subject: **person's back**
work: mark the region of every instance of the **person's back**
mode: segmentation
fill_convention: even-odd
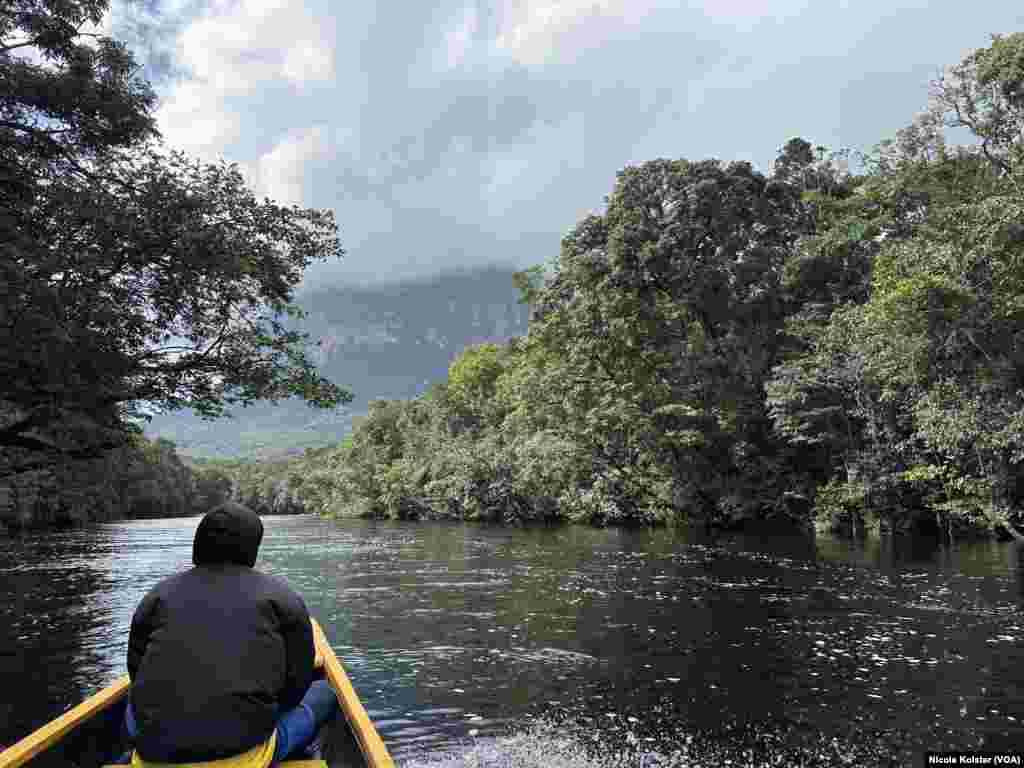
[[[314,644],[308,611],[302,599],[284,581],[253,570],[263,531],[262,520],[247,507],[228,503],[205,515],[195,535],[192,569],[161,581],[141,602],[132,620],[127,662],[131,682],[130,715],[135,732],[135,763],[194,763],[239,756],[239,765],[266,766],[281,746],[280,716],[298,707],[313,678]]]

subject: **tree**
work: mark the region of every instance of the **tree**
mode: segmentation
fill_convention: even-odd
[[[454,360],[449,367],[447,382],[447,396],[450,407],[475,425],[500,423],[503,416],[503,408],[496,402],[497,382],[506,369],[507,350],[494,343],[484,343],[465,348]]]
[[[1020,432],[1024,378],[1022,272],[1024,200],[1020,193],[1022,111],[1018,93],[1024,37],[1012,35],[971,54],[934,84],[930,107],[867,158],[868,175],[856,180],[856,194],[825,210],[830,215],[802,245],[787,277],[794,310],[787,323],[787,355],[766,388],[776,428],[792,442],[820,444],[829,450],[834,469],[845,468],[844,498],[859,496],[860,512],[879,511],[901,524],[915,517],[923,506],[938,516],[941,529],[952,532],[954,522],[969,521],[971,526],[989,527],[1012,520],[1021,455]],[[838,269],[815,272],[806,267],[826,257],[859,253],[866,258],[866,291],[843,291]],[[978,147],[948,147],[942,131],[945,125],[968,127],[980,141]]]
[[[22,218],[18,232],[24,244],[5,264],[8,285],[0,333],[5,342],[0,367],[6,377],[5,395],[24,415],[0,434],[11,439],[59,419],[62,412],[106,409],[113,427],[127,411],[110,411],[116,405],[144,402],[171,409],[188,406],[209,417],[222,415],[225,405],[297,395],[325,408],[350,400],[352,395],[321,378],[306,353],[305,336],[287,328],[285,318],[300,314],[291,302],[294,289],[310,262],[340,253],[331,212],[303,211],[255,201],[235,166],[199,166],[176,152],[165,158],[152,149],[140,156],[107,155],[109,186],[54,175],[36,207]]]
[[[866,338],[874,338],[879,379],[890,393],[905,392],[915,427],[907,442],[905,479],[926,490],[932,506],[947,521],[981,515],[985,526],[1017,520],[1015,481],[1020,475],[1024,374],[1024,272],[1021,267],[1024,248],[1022,174],[1024,111],[1021,84],[1024,73],[1024,35],[994,36],[992,46],[973,52],[934,84],[931,109],[919,121],[968,127],[980,145],[941,153],[918,165],[915,179],[928,178],[929,202],[921,228],[909,239],[880,252],[870,305],[866,306]]]
[[[771,179],[794,186],[803,193],[819,191],[825,194],[834,194],[844,183],[848,174],[846,170],[847,161],[844,153],[832,154],[825,146],[814,147],[803,138],[797,137],[790,140],[780,149],[772,169]]]
[[[321,378],[306,353],[305,336],[289,329],[287,319],[299,314],[292,297],[305,268],[315,260],[342,256],[332,213],[257,202],[234,165],[201,165],[157,146],[151,110],[155,100],[149,85],[136,79],[133,58],[121,43],[94,35],[96,46],[85,45],[84,23],[98,24],[109,3],[99,0],[19,0],[0,11],[0,150],[0,342],[0,445],[88,452],[117,444],[142,403],[170,410],[187,406],[210,418],[224,414],[226,405],[298,395],[323,408],[351,400],[351,393]],[[17,50],[36,46],[55,67],[19,60]]]
[[[545,281],[545,271],[543,265],[535,265],[525,270],[513,273],[513,282],[520,295],[517,303],[526,304],[532,312],[539,297]]]
[[[540,370],[548,400],[561,401],[555,422],[563,434],[592,447],[596,459],[641,493],[660,497],[668,480],[687,486],[713,512],[735,475],[753,466],[770,435],[760,387],[775,360],[776,336],[783,315],[779,289],[783,264],[800,232],[800,193],[787,184],[771,183],[747,164],[658,160],[620,172],[605,215],[585,217],[563,241],[556,277],[542,290],[529,344],[543,347],[558,366]]]
[[[952,67],[933,83],[932,100],[929,112],[954,127],[966,127],[979,139],[982,153],[1001,174],[1010,175],[1019,168],[1024,157],[1021,135],[1024,128],[1024,33],[1019,32],[1007,36],[993,35],[991,46],[977,50]]]
[[[1024,289],[1024,240],[1011,234],[1024,212],[1024,206],[1011,177],[1005,179],[1004,192],[933,213],[933,227],[914,239],[882,251],[871,302],[866,306],[864,333],[879,381],[893,397],[903,393],[913,414],[914,433],[908,444],[908,480],[942,480],[943,497],[937,507],[956,516],[980,513],[991,522],[1003,524],[1015,516],[1012,478],[1023,455],[1020,431],[1024,409],[1024,305],[1020,298]],[[920,473],[930,466],[943,469],[929,479]]]
[[[0,79],[5,85],[0,91],[0,146],[5,164],[56,160],[67,166],[98,156],[111,147],[128,147],[158,135],[151,112],[157,99],[149,84],[135,75],[139,69],[126,45],[107,37],[83,31],[87,25],[99,25],[109,5],[109,0],[12,0],[0,7]],[[17,54],[26,49],[35,49],[51,66],[26,60]],[[10,167],[5,167],[4,181],[11,184]]]

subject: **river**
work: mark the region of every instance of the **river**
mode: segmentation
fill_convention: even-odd
[[[989,543],[954,547],[855,545],[832,539],[709,538],[669,530],[521,529],[456,524],[332,521],[302,516],[265,518],[266,532],[257,567],[286,579],[301,593],[339,655],[399,765],[544,765],[523,750],[548,754],[548,764],[578,765],[798,765],[918,765],[925,750],[1018,748],[1024,743],[1024,588],[1015,546]],[[11,743],[123,673],[129,623],[136,603],[158,579],[190,566],[191,541],[198,518],[132,521],[0,539],[0,744]]]

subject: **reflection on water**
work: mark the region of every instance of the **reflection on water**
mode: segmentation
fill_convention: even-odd
[[[689,538],[669,531],[521,530],[479,526],[325,521],[306,516],[270,519],[257,567],[284,577],[301,592],[344,662],[371,715],[399,761],[440,760],[444,752],[460,748],[466,760],[518,742],[508,733],[528,732],[534,717],[547,717],[551,750],[562,735],[609,750],[621,745],[663,757],[684,746],[696,755],[819,755],[860,755],[863,764],[916,763],[925,749],[1004,748],[1024,743],[1024,626],[1020,550],[1012,545],[978,544],[945,550],[875,541],[863,547],[829,539]],[[0,701],[0,741],[9,743],[123,672],[128,625],[136,602],[159,579],[189,565],[196,518],[129,522],[0,541],[0,670],[20,694]]]
[[[181,566],[191,557],[187,538],[195,526],[195,519],[133,523],[131,527],[98,526],[85,529],[33,533],[0,541],[0,677],[5,683],[0,699],[0,744],[8,744],[74,705],[124,671],[123,655],[127,646],[127,633],[133,606],[155,580]],[[130,563],[124,556],[131,551]]]

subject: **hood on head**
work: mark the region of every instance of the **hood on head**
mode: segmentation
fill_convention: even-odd
[[[210,511],[202,518],[195,534],[192,561],[196,566],[232,563],[254,567],[264,530],[260,516],[244,505],[233,502],[227,502]]]

